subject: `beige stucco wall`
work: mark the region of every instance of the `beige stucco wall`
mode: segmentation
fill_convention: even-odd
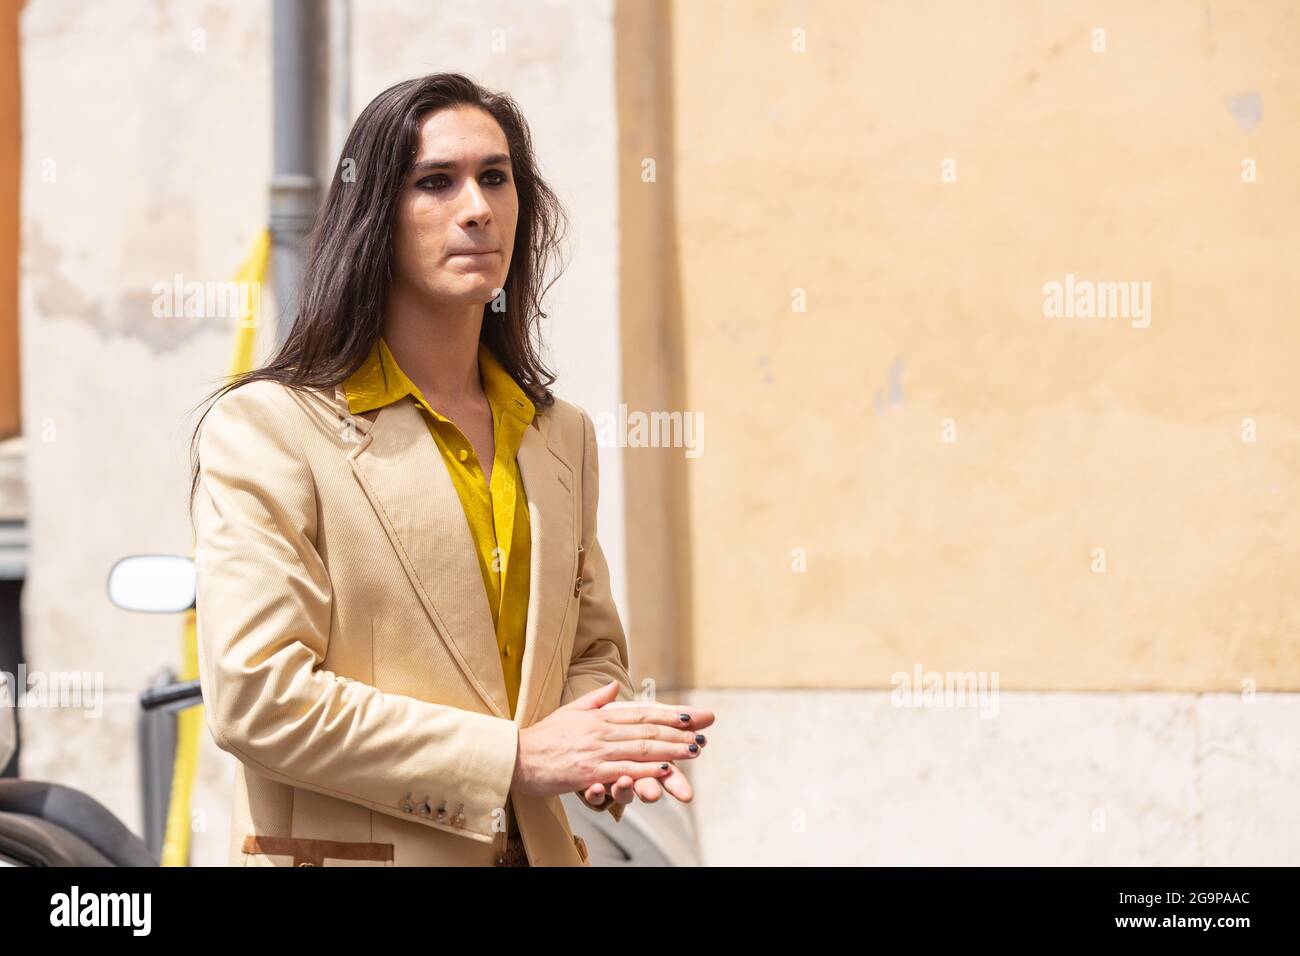
[[[1295,711],[1300,665],[1296,497],[1300,463],[1294,366],[1300,195],[1292,174],[1300,141],[1300,21],[1294,4],[1157,4],[744,2],[641,4],[620,2],[619,58],[623,299],[625,394],[634,407],[703,413],[705,454],[688,460],[680,449],[628,449],[631,614],[649,676],[719,715],[708,749],[688,768],[697,791],[692,810],[704,863],[751,865],[1281,865],[1298,859]],[[1069,273],[1086,280],[1151,282],[1152,318],[1047,318],[1043,287]],[[892,689],[919,669],[927,676],[984,678],[989,694],[904,703]],[[1242,182],[1244,159],[1256,161],[1257,182]]]
[[[682,551],[689,632],[678,636],[680,681],[693,686],[883,688],[900,669],[999,672],[1002,688],[1094,690],[1294,690],[1300,687],[1300,511],[1300,380],[1296,375],[1300,187],[1292,173],[1300,151],[1300,21],[1294,4],[966,3],[673,3],[665,26],[672,55],[657,96],[672,103],[656,185],[638,184],[624,155],[625,188],[656,191],[674,226],[675,297],[664,333],[681,339],[682,407],[704,414],[705,454],[667,467],[685,475]],[[1070,273],[1083,280],[1150,282],[1152,321],[1044,317],[1044,285]],[[624,273],[655,263],[625,221]],[[1242,182],[1242,160],[1256,160],[1258,182]],[[1105,30],[1105,52],[1092,52],[1095,27]],[[1243,419],[1253,419],[1257,440],[1243,442]],[[648,461],[682,453],[639,450]]]

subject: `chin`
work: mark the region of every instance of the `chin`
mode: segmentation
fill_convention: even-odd
[[[469,281],[469,277],[465,277],[462,281],[446,283],[433,291],[436,298],[472,304],[485,304],[491,302],[496,289],[502,288],[503,284],[483,278],[473,281]]]

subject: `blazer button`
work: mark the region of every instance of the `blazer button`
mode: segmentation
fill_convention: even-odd
[[[463,812],[464,808],[464,804],[463,803],[459,805],[457,814],[451,820],[452,825],[459,827],[463,826],[466,818]]]
[[[442,820],[447,816],[446,802],[444,799],[438,807],[436,815],[438,820]]]
[[[575,579],[575,583],[573,592],[573,596],[579,596],[582,583],[582,579],[580,575],[579,577]]]
[[[308,861],[303,861],[298,864],[299,867],[311,867],[316,865]]]
[[[424,802],[420,806],[419,811],[421,815],[427,817],[432,815],[433,810],[430,801],[430,797],[426,795]]]
[[[405,795],[400,804],[401,809],[405,812],[413,812],[414,808],[410,798],[412,794],[409,790]]]

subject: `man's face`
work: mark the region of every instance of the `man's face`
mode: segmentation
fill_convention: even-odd
[[[518,215],[518,201],[505,134],[486,111],[459,105],[431,113],[422,120],[418,153],[400,195],[393,230],[394,258],[394,282],[408,292],[438,302],[487,303],[505,283],[510,264]]]

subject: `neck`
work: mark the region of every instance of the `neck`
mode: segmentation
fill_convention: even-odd
[[[427,299],[414,297],[393,288],[387,299],[382,334],[396,361],[433,407],[455,407],[473,403],[484,395],[478,364],[478,351],[484,305],[479,303],[430,304]]]

